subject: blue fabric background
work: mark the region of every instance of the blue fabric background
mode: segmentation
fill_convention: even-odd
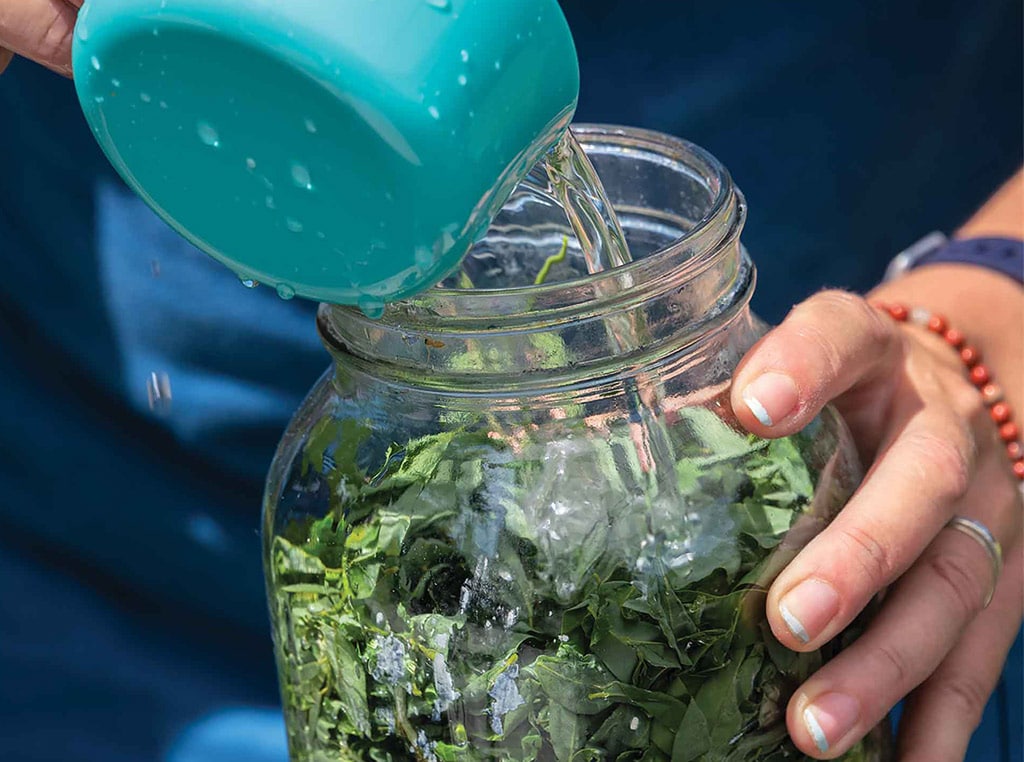
[[[280,301],[269,289],[245,290],[223,269],[182,242],[129,193],[104,162],[78,112],[71,84],[18,61],[0,80],[0,539],[0,758],[23,762],[164,760],[168,762],[281,761],[284,754],[259,557],[258,518],[263,476],[286,420],[328,362],[315,337],[312,304]],[[751,206],[745,241],[761,268],[755,308],[771,321],[822,284],[866,289],[878,279],[890,255],[932,229],[954,229],[1021,161],[1021,7],[1017,0],[831,3],[814,2],[703,4],[624,0],[564,0],[580,53],[583,85],[578,119],[639,125],[680,135],[708,148],[729,167]],[[972,747],[971,760],[1021,761],[1020,641],[1004,685]],[[170,375],[174,400],[170,416],[155,417],[146,403],[146,379],[153,371]]]

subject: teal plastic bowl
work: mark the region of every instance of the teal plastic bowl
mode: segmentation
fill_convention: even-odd
[[[87,0],[79,16],[73,51],[75,83],[84,113],[106,155],[131,187],[178,232],[240,276],[276,287],[280,294],[362,306],[369,311],[429,287],[454,270],[516,184],[568,126],[575,109],[580,79],[572,36],[555,0]]]

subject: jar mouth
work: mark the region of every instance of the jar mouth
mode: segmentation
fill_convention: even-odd
[[[532,325],[550,326],[596,314],[627,309],[695,279],[704,270],[713,266],[731,241],[737,239],[745,218],[745,204],[726,169],[711,154],[688,141],[649,130],[611,125],[577,124],[571,129],[596,166],[629,239],[631,227],[626,223],[634,209],[650,219],[664,218],[661,244],[627,264],[594,274],[584,273],[541,285],[519,284],[465,288],[452,287],[448,281],[412,298],[388,305],[381,319],[370,319],[352,307],[324,304],[321,308],[321,323],[363,323],[369,326],[393,325],[407,331],[452,332],[530,330]],[[608,183],[602,165],[613,167],[624,158],[652,173],[663,172],[667,178],[685,178],[687,190],[666,193],[661,210],[650,198],[650,187],[638,198],[623,198],[630,183]]]

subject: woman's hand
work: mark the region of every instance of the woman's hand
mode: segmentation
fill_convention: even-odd
[[[1022,611],[1021,496],[1002,442],[977,389],[968,380],[960,358],[940,337],[916,326],[897,323],[861,297],[830,290],[805,301],[749,352],[736,375],[732,402],[743,425],[756,434],[773,438],[798,431],[831,399],[848,422],[869,471],[860,489],[832,524],[812,541],[780,575],[768,593],[768,618],[779,641],[796,651],[814,650],[837,635],[879,591],[891,586],[879,614],[864,634],[799,688],[788,707],[788,727],[796,745],[806,753],[825,760],[839,756],[878,723],[901,698],[911,696],[900,731],[901,760],[927,762],[961,761],[1020,626]],[[984,360],[1004,389],[1012,409],[1024,411],[1021,330],[1024,320],[1022,289],[1004,276],[964,265],[933,265],[879,288],[870,298],[928,308],[942,314],[987,354]],[[955,514],[987,525],[1004,549],[1005,566],[989,607],[983,605],[994,582],[991,561],[980,542],[945,527]]]
[[[0,72],[1,74],[16,53],[33,60],[60,74],[70,77],[72,73],[71,62],[71,44],[77,12],[84,0],[0,0]]]

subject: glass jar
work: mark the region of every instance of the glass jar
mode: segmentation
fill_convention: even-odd
[[[349,308],[322,305],[317,325],[333,361],[286,431],[268,478],[263,529],[268,594],[292,760],[307,762],[346,760],[524,760],[765,761],[803,758],[787,738],[784,709],[794,689],[856,634],[860,623],[817,653],[791,653],[774,639],[764,617],[766,590],[781,569],[841,508],[861,476],[855,452],[843,423],[830,409],[794,437],[766,442],[740,431],[729,405],[729,379],[739,360],[766,328],[749,310],[755,271],[739,241],[746,205],[724,169],[708,153],[680,140],[633,128],[575,127],[618,212],[636,262],[591,276],[539,169],[521,186],[455,277],[421,297],[391,306],[374,321]],[[887,728],[881,725],[843,760],[884,760],[888,754]]]

